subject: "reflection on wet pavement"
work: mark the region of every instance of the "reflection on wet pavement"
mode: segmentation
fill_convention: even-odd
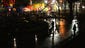
[[[60,19],[60,20],[56,19],[56,22],[53,22],[57,24],[54,24],[54,26],[55,28],[52,30],[51,34],[43,42],[44,43],[38,44],[38,47],[36,46],[37,48],[52,48],[52,46],[55,46],[60,43],[60,42],[66,39],[69,37],[72,36],[72,31],[71,31],[71,27],[70,26],[74,23],[72,22],[72,24],[70,24],[70,26],[66,26],[67,24],[66,22],[68,22],[65,19]],[[67,27],[69,27],[69,30],[67,30]],[[56,29],[59,28],[59,30]],[[51,23],[51,22],[48,22]],[[52,19],[53,20],[53,19]],[[56,26],[56,27],[55,26]],[[77,31],[78,32],[78,31]],[[54,34],[53,34],[54,33]],[[54,35],[54,36],[53,36]]]

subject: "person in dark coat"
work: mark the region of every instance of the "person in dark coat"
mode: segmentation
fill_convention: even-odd
[[[74,35],[72,36],[75,36],[76,28],[76,26],[74,24],[73,31],[74,31]]]

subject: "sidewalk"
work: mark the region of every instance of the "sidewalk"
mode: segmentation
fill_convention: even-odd
[[[63,39],[57,31],[54,35],[54,47],[58,46],[56,47],[58,47],[62,44],[66,44],[64,43],[68,42],[73,39],[71,35],[71,32],[67,32],[65,36],[64,37]],[[52,48],[53,45],[52,44],[53,40],[52,37],[53,39],[52,35],[52,33],[50,36],[45,39],[46,40],[42,42],[44,43],[38,44],[38,47],[36,48]]]

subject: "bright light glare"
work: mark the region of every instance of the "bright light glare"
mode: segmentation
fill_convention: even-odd
[[[72,22],[72,26],[71,30],[73,35],[74,35],[74,29],[73,31],[74,25],[76,26],[76,30],[75,33],[78,33],[79,30],[78,25],[78,20],[77,19],[73,19]]]
[[[75,2],[75,4],[80,5],[80,2]]]
[[[55,30],[54,37],[54,45],[56,45],[60,40],[61,42],[60,37],[60,36],[58,32],[56,31]],[[50,38],[50,42],[52,42],[53,34],[51,34],[49,40]]]
[[[24,8],[22,9],[26,12],[30,11],[30,9],[28,8]]]
[[[82,8],[85,8],[85,6],[82,6]]]
[[[57,0],[52,0],[52,4],[54,4],[56,1]]]
[[[46,0],[43,1],[46,3],[48,3],[48,1]]]
[[[11,11],[10,7],[9,10],[10,11]]]
[[[14,38],[14,47],[16,47],[16,38]]]
[[[37,35],[35,35],[35,39],[37,42]]]
[[[52,3],[53,5],[56,1],[57,0],[52,0],[51,5]],[[45,3],[47,4],[49,1],[48,0],[44,0]],[[51,1],[51,0],[50,0],[50,1]]]
[[[12,7],[13,7],[13,4],[8,4]]]

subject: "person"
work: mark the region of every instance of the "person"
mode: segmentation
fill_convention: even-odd
[[[75,38],[76,26],[77,25],[74,25],[73,30],[73,35]]]
[[[77,21],[76,16],[74,16],[74,19],[72,21],[72,30],[71,28],[72,32],[72,35],[75,36],[76,36],[76,35],[78,32],[79,31],[78,26],[78,19]]]

